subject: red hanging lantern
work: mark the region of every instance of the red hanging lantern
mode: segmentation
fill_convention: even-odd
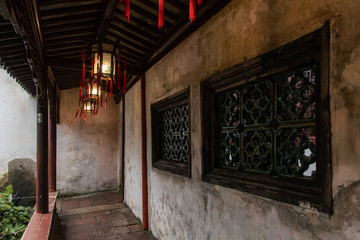
[[[190,0],[189,3],[189,19],[192,23],[195,19],[195,0]]]
[[[164,24],[163,21],[164,23],[163,16],[163,0],[159,0],[159,8],[158,12],[159,10],[158,17],[158,29],[161,30],[162,30]]]

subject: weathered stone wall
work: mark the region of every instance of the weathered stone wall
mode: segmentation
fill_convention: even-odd
[[[117,189],[119,182],[118,176],[119,156],[118,146],[119,144],[119,107],[112,98],[108,98],[108,102],[107,109],[99,108],[98,115],[92,118],[88,113],[86,120],[75,118],[78,101],[78,89],[71,89],[60,91],[60,122],[57,126],[57,188],[60,194],[76,194]]]
[[[8,184],[8,175],[9,168],[8,163],[15,159],[19,159],[26,158],[31,159],[34,163],[36,160],[36,98],[24,91],[18,83],[11,77],[7,73],[4,69],[0,68],[0,148],[0,190],[4,185]],[[13,177],[14,182],[21,180],[21,175],[17,177]],[[33,169],[21,169],[30,171]]]
[[[191,134],[192,178],[183,177],[149,167],[149,215],[151,231],[159,239],[298,239],[360,239],[360,103],[359,99],[360,79],[360,0],[326,0],[322,1],[302,0],[297,1],[281,0],[274,1],[262,0],[247,1],[243,0],[233,0],[219,13],[179,45],[146,73],[147,85],[147,119],[148,165],[151,166],[151,130],[150,105],[189,86],[191,91]],[[218,72],[267,52],[320,28],[330,19],[331,36],[330,77],[333,191],[334,207],[334,214],[330,216],[316,211],[248,194],[243,192],[201,182],[201,124],[200,105],[200,81]],[[127,101],[126,113],[132,115],[127,128],[134,135],[126,134],[126,154],[127,162],[133,162],[126,167],[127,193],[127,201],[137,216],[141,216],[141,200],[138,192],[140,188],[139,178],[140,169],[140,125],[139,98],[132,97],[133,104]],[[140,87],[134,86],[128,96],[140,96]]]
[[[140,81],[132,87],[125,95],[125,169],[125,201],[133,211],[136,216],[142,219],[142,158],[141,125],[141,86]]]

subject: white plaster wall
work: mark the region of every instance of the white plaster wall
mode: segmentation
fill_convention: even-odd
[[[142,219],[142,172],[141,168],[142,164],[141,125],[141,86],[140,81],[132,87],[125,95],[125,167],[124,165],[125,173],[125,201],[132,210],[135,215],[141,219]]]
[[[36,97],[34,97],[28,93],[2,68],[0,68],[0,137],[0,177],[8,171],[8,162],[16,158],[29,158],[36,162]]]
[[[108,96],[108,104],[107,109],[99,108],[98,115],[93,117],[87,115],[86,120],[75,118],[78,104],[78,89],[64,90],[60,91],[60,122],[57,126],[57,188],[60,194],[76,194],[117,189],[118,183],[118,170],[119,153],[118,149],[119,143],[119,106],[115,104],[114,100]]]
[[[360,0],[326,0],[322,1],[302,0],[297,1],[281,0],[276,1],[260,0],[249,1],[233,0],[228,6],[180,44],[146,73],[147,89],[147,118],[148,166],[151,166],[151,128],[150,105],[155,102],[190,86],[191,92],[191,134],[192,178],[183,177],[149,167],[149,218],[151,231],[159,239],[200,239],[282,239],[286,240],[291,239],[360,239],[360,103],[359,99],[360,79]],[[200,81],[224,69],[248,60],[294,40],[321,27],[326,20],[330,20],[331,31],[330,88],[334,214],[330,216],[316,211],[263,198],[227,188],[201,182],[201,127],[200,102]],[[138,83],[128,94],[126,114],[136,116],[127,118],[126,151],[127,165],[125,174],[128,182],[125,189],[128,203],[139,217],[141,212],[140,179],[141,165],[140,157],[141,131],[140,118],[140,88]]]

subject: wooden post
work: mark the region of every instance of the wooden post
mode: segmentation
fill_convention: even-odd
[[[44,71],[43,76],[42,93],[38,93],[37,98],[37,166],[36,189],[36,213],[48,213],[48,150],[48,122],[47,89],[47,71]]]
[[[48,168],[49,178],[49,191],[51,192],[55,192],[56,190],[56,141],[57,137],[56,126],[56,104],[57,106],[56,99],[56,85],[50,92],[50,111],[49,118],[50,122],[49,127],[49,164]]]

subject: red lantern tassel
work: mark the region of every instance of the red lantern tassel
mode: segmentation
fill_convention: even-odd
[[[126,79],[127,81],[126,72],[126,66],[127,62],[126,58],[126,54],[124,54],[124,87],[123,91],[125,95],[127,91],[126,86]]]
[[[97,86],[100,87],[100,66],[98,62],[97,70],[98,68],[97,73]]]
[[[161,30],[162,30],[164,24],[163,21],[163,0],[159,0],[159,8],[158,12],[159,10],[158,17],[158,29]]]
[[[120,3],[123,3],[123,0],[120,0]]]
[[[129,22],[130,14],[130,0],[125,0],[125,7],[124,14],[125,18],[127,18]]]
[[[84,120],[86,120],[86,111],[84,111]]]
[[[80,115],[79,117],[81,118],[83,112],[83,108],[81,108]]]
[[[79,95],[78,108],[76,113],[75,118],[76,119],[79,113],[79,111],[81,100],[82,92],[82,88],[80,85],[79,91]],[[81,81],[80,84],[81,86]]]
[[[83,46],[82,59],[83,62],[82,67],[82,87],[84,87],[85,83],[85,53],[84,48]]]
[[[113,94],[113,82],[114,81],[110,80],[110,98]]]
[[[192,23],[195,19],[195,0],[190,0],[189,5],[189,19]]]
[[[100,106],[102,107],[103,106],[102,102],[103,104],[103,94],[101,94]]]
[[[203,4],[203,0],[197,0],[198,6],[204,5]]]
[[[105,109],[107,109],[107,93],[105,93]]]

